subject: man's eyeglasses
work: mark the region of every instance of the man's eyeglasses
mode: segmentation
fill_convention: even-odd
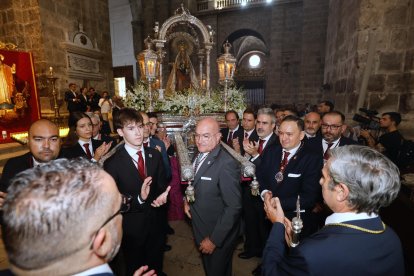
[[[92,249],[93,243],[96,237],[96,234],[107,224],[118,215],[121,214],[125,213],[129,211],[132,199],[132,196],[128,195],[120,195],[122,196],[121,205],[118,211],[116,212],[107,219],[98,229],[95,233],[94,233],[92,242],[90,248],[91,249]]]
[[[337,130],[341,127],[343,126],[341,125],[335,125],[321,124],[322,129],[328,129],[328,128],[335,131],[336,130]]]

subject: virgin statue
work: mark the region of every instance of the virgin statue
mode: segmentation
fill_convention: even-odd
[[[172,95],[176,91],[181,91],[185,89],[199,89],[199,84],[192,64],[189,55],[187,54],[186,47],[184,42],[180,42],[178,45],[179,50],[174,62],[173,67],[169,76],[166,89],[166,95]]]
[[[11,98],[13,94],[14,88],[14,82],[13,75],[15,72],[15,64],[11,67],[6,64],[3,63],[4,57],[4,56],[0,54],[0,104],[2,103],[6,103],[11,104]]]

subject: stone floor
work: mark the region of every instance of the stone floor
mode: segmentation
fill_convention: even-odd
[[[184,221],[171,221],[170,226],[175,230],[175,234],[168,237],[168,242],[172,247],[172,251],[166,252],[164,262],[164,271],[169,276],[201,276],[205,275],[203,270],[199,253],[194,243],[190,225]],[[238,276],[252,275],[251,272],[257,265],[260,260],[259,258],[254,258],[247,260],[243,260],[237,257],[237,254],[242,251],[242,244],[239,244],[234,254],[233,261],[233,275]],[[4,247],[2,241],[0,243],[0,270],[8,267],[7,259],[4,251]]]

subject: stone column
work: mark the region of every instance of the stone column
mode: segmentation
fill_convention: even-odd
[[[210,97],[210,52],[212,48],[212,44],[210,43],[205,43],[205,47],[206,63],[206,91],[208,96]]]
[[[200,87],[203,88],[203,62],[204,54],[202,50],[200,50],[198,54],[199,64],[199,75]]]

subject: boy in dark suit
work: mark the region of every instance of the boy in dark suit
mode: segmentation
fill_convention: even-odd
[[[121,193],[132,197],[131,207],[131,211],[123,215],[123,237],[121,248],[126,266],[126,275],[132,275],[134,271],[144,264],[148,264],[150,267],[155,269],[158,275],[163,275],[162,270],[164,238],[164,233],[158,207],[166,203],[169,190],[166,179],[164,166],[160,152],[155,149],[143,146],[143,133],[144,129],[142,116],[136,110],[129,108],[122,108],[113,122],[118,134],[124,139],[125,145],[122,147],[104,163],[104,168],[114,179]]]

